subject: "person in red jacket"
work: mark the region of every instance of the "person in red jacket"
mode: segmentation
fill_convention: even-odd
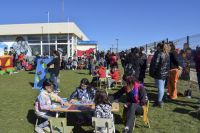
[[[110,64],[111,68],[114,64],[117,64],[118,58],[116,54],[114,53],[113,52],[110,56]]]
[[[106,69],[101,62],[97,68],[96,66],[96,69],[94,73],[93,78],[91,83],[93,84],[94,82],[99,80],[99,78],[106,78]]]
[[[99,78],[106,78],[106,69],[101,62],[99,65],[99,69],[97,71],[98,76],[99,74]]]
[[[118,82],[120,79],[120,72],[117,67],[117,65],[113,65],[111,68],[110,74],[108,74],[112,77],[108,79],[108,87],[110,90],[111,85],[114,83]]]

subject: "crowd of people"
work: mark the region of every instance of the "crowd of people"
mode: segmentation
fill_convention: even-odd
[[[59,91],[58,82],[59,72],[61,68],[74,70],[79,67],[88,69],[88,74],[93,77],[91,83],[87,78],[83,78],[80,82],[80,84],[70,96],[68,102],[70,104],[76,100],[84,102],[95,102],[95,109],[94,113],[82,113],[76,115],[78,119],[77,123],[81,124],[85,121],[91,121],[91,117],[93,116],[101,118],[105,118],[112,119],[114,124],[113,115],[111,111],[112,107],[112,102],[119,99],[124,94],[126,94],[126,101],[124,105],[123,113],[125,117],[125,126],[123,132],[126,133],[132,133],[136,115],[142,115],[144,112],[143,107],[148,103],[148,90],[146,90],[144,81],[147,70],[148,63],[148,58],[143,47],[138,48],[136,47],[129,50],[131,51],[123,51],[118,54],[112,53],[109,51],[106,53],[97,51],[95,54],[93,52],[90,56],[86,57],[61,58],[58,51],[53,51],[53,59],[47,66],[48,70],[50,73],[50,78],[44,81],[42,90],[36,100],[35,105],[36,114],[46,120],[46,121],[35,127],[35,131],[39,133],[43,133],[43,130],[49,130],[48,123],[48,117],[54,115],[49,110],[56,107],[51,102],[56,101],[63,105],[64,101],[58,95]],[[174,100],[178,98],[178,93],[177,84],[179,77],[185,80],[191,80],[189,75],[191,64],[191,60],[195,62],[198,79],[198,84],[200,88],[200,48],[197,48],[194,54],[186,43],[182,51],[177,50],[173,42],[161,42],[158,43],[149,67],[149,75],[155,79],[155,84],[158,91],[157,99],[152,106],[163,108],[164,104],[164,100],[165,88],[167,88],[167,98],[170,100]],[[99,82],[107,77],[109,82],[105,85],[110,89],[121,80],[123,81],[123,86],[116,93],[107,95],[106,89],[99,89],[95,83]],[[120,59],[124,71],[123,74],[119,71],[119,59]],[[99,132],[106,132],[106,128],[98,128]],[[194,58],[191,58],[193,53]]]

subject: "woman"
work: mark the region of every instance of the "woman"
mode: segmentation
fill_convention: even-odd
[[[143,108],[142,106],[146,105],[146,104],[148,100],[147,94],[145,90],[143,85],[139,83],[139,81],[133,76],[126,76],[128,77],[124,77],[124,80],[126,85],[120,89],[120,90],[109,97],[109,98],[111,101],[115,99],[119,99],[125,92],[126,94],[127,100],[125,105],[124,106],[125,115],[126,119],[124,131],[124,133],[132,133],[134,123],[136,114],[138,114],[142,115],[143,113]]]
[[[177,82],[179,77],[178,73],[179,75],[179,69],[181,68],[177,57],[178,57],[175,46],[172,42],[170,45],[171,49],[170,54],[170,68],[168,80],[168,86],[167,84],[169,98],[172,99],[177,99]]]
[[[165,43],[160,46],[161,50],[158,52],[156,57],[154,61],[153,73],[157,88],[158,88],[158,99],[155,103],[156,106],[163,107],[163,100],[164,92],[165,82],[168,75],[169,67],[169,60],[170,62],[169,53],[169,49],[167,44]]]

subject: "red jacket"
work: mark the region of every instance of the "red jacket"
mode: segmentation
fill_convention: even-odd
[[[110,77],[116,81],[119,81],[120,79],[120,71],[118,70],[113,71],[115,72],[110,72],[110,74],[108,75],[112,76]]]
[[[112,65],[117,62],[118,58],[116,55],[111,55],[110,58],[110,64]]]
[[[98,76],[99,74],[99,78],[105,78],[106,76],[106,68],[102,66],[100,66],[98,71],[97,72]]]

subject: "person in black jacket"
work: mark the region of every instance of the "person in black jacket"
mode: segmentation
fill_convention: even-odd
[[[159,107],[163,107],[163,101],[162,101],[164,94],[165,82],[168,75],[168,73],[170,65],[169,62],[170,64],[169,49],[168,44],[165,43],[161,45],[161,50],[156,57],[154,61],[153,74],[155,79],[156,85],[158,89],[158,99],[155,103],[155,105],[158,105]]]
[[[53,51],[53,55],[54,57],[52,61],[47,64],[48,71],[50,72],[50,78],[53,83],[53,87],[55,92],[59,92],[60,90],[58,88],[58,80],[57,82],[58,78],[58,77],[60,69],[60,56],[58,51]]]
[[[139,80],[141,83],[144,83],[144,80],[147,66],[147,56],[144,51],[144,47],[140,47],[140,58],[141,62],[140,67]]]
[[[143,59],[142,61],[139,54],[140,50],[139,49],[135,47],[136,48],[131,48],[131,53],[130,53],[126,56],[125,63],[125,71],[124,75],[126,76],[130,76],[132,75],[136,77],[136,79],[139,79],[140,71],[141,64],[143,64]],[[128,71],[131,70],[131,72]]]
[[[110,101],[118,99],[125,93],[126,93],[127,100],[125,105],[124,106],[125,124],[124,133],[132,133],[134,123],[136,114],[142,115],[143,113],[143,108],[142,106],[146,105],[148,100],[147,94],[145,90],[143,85],[139,83],[139,81],[133,76],[126,76],[128,77],[124,77],[124,79],[126,84],[127,85],[123,87],[117,92],[112,95],[109,96]]]
[[[170,54],[170,69],[168,79],[168,86],[167,84],[169,98],[172,99],[177,99],[177,89],[176,85],[178,81],[179,75],[179,71],[181,67],[180,68],[180,64],[177,57],[178,57],[178,55],[176,51],[175,45],[174,45],[172,41],[170,44],[171,49]]]

